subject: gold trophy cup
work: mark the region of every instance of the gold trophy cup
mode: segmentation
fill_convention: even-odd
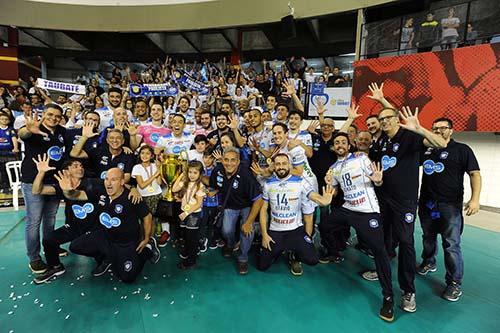
[[[182,166],[183,159],[187,164],[188,158],[186,151],[181,151],[180,155],[168,154],[164,155],[162,164],[161,165],[161,173],[166,182],[168,186],[167,191],[162,199],[169,202],[175,201],[172,191],[172,187],[177,177],[179,172]]]

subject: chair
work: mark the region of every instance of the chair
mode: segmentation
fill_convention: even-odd
[[[20,179],[21,171],[21,161],[10,161],[12,162],[7,162],[5,166],[6,168],[10,186],[13,192],[13,205],[15,210],[19,210],[19,192],[21,189],[21,183]]]

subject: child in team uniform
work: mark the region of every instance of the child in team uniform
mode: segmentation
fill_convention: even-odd
[[[207,248],[213,249],[217,249],[220,242],[220,247],[223,247],[221,232],[220,230],[221,226],[216,224],[215,218],[218,212],[219,200],[219,195],[212,191],[209,187],[207,190],[207,195],[204,199],[202,213],[202,220],[200,228],[200,252],[206,252]],[[209,178],[216,165],[212,148],[205,151],[203,157],[203,161],[205,166],[205,170],[203,175],[207,184]]]
[[[138,159],[138,163],[133,167],[131,176],[137,181],[137,188],[142,197],[152,214],[154,214],[157,208],[158,203],[161,197],[162,191],[161,186],[161,176],[159,164],[154,162],[155,156],[153,148],[147,145],[143,145],[139,150]],[[157,230],[159,225],[155,218],[152,225],[152,235]],[[158,232],[156,232],[157,236]]]
[[[13,128],[10,124],[10,118],[8,114],[0,111],[0,180],[0,193],[8,192],[10,188],[6,169],[5,167],[5,163],[16,160],[19,152],[19,147],[16,133]]]
[[[187,170],[183,170],[182,174],[177,178],[173,185],[172,190],[177,196],[182,197],[181,206],[182,213],[179,216],[180,221],[180,226],[184,231],[185,244],[180,254],[182,261],[178,263],[177,267],[184,270],[192,268],[196,265],[197,254],[199,246],[199,231],[203,201],[206,195],[205,187],[201,181],[204,169],[202,163],[198,161],[190,161],[187,167]]]

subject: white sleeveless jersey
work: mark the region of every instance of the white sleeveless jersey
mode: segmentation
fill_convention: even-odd
[[[356,157],[354,154],[350,153],[345,159],[339,160],[330,167],[333,172],[332,186],[340,186],[344,194],[344,202],[343,207],[352,211],[366,213],[379,213],[380,211],[377,197],[375,193],[373,182],[367,176],[373,173],[370,159],[364,154]]]
[[[275,231],[288,231],[296,229],[303,225],[302,220],[302,211],[307,201],[309,201],[308,196],[313,190],[311,186],[301,177],[290,175],[283,179],[274,176],[266,180],[263,187],[263,194],[262,198],[269,203],[271,212],[270,217],[270,230]]]
[[[182,137],[176,137],[171,133],[165,135],[158,139],[157,144],[157,148],[165,148],[165,154],[172,154],[179,155],[181,151],[186,151],[186,154],[190,149],[194,142],[194,136],[187,132],[183,132]]]
[[[302,130],[295,134],[294,134],[289,131],[288,139],[295,139],[299,140],[309,147],[312,147],[312,138],[310,133],[306,131]]]

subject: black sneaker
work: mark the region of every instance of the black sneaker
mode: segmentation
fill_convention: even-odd
[[[461,286],[460,284],[456,282],[452,282],[451,284],[448,284],[442,295],[443,298],[449,301],[454,302],[458,301],[460,298],[462,294]]]
[[[420,275],[424,276],[431,272],[436,272],[437,270],[437,266],[434,264],[427,264],[423,262],[422,264],[417,267],[417,273]]]
[[[394,320],[394,302],[392,297],[384,297],[383,302],[382,308],[380,310],[379,314],[380,318],[381,318],[386,321],[391,322]]]
[[[65,269],[63,265],[61,264],[57,266],[49,269],[43,274],[35,278],[33,281],[36,284],[42,284],[56,277],[64,274],[65,273]]]
[[[33,273],[40,274],[42,274],[46,272],[48,268],[48,267],[43,260],[40,259],[29,263],[29,267]]]
[[[233,249],[227,246],[226,246],[222,249],[222,253],[223,257],[228,258],[232,257],[233,251]]]
[[[238,262],[238,271],[240,275],[244,275],[248,274],[248,263],[246,262]]]
[[[101,276],[106,273],[111,266],[112,264],[109,262],[103,261],[102,263],[97,266],[93,271],[92,269],[92,274],[94,277],[98,277]]]
[[[153,237],[151,237],[149,243],[151,245],[152,249],[151,248],[152,253],[152,257],[150,258],[150,262],[154,264],[158,263],[161,257],[161,253],[158,246],[156,239]]]
[[[58,251],[59,257],[64,257],[68,256],[69,252],[68,254],[68,251],[62,248],[59,248]]]
[[[338,255],[333,255],[325,254],[319,258],[319,262],[323,264],[334,263],[338,264],[344,261],[344,259],[342,256]]]
[[[200,245],[199,250],[201,253],[205,253],[208,249],[208,240],[207,238],[203,238],[200,242]]]
[[[208,249],[214,250],[218,248],[217,241],[215,240],[211,240],[208,247],[210,248]]]

